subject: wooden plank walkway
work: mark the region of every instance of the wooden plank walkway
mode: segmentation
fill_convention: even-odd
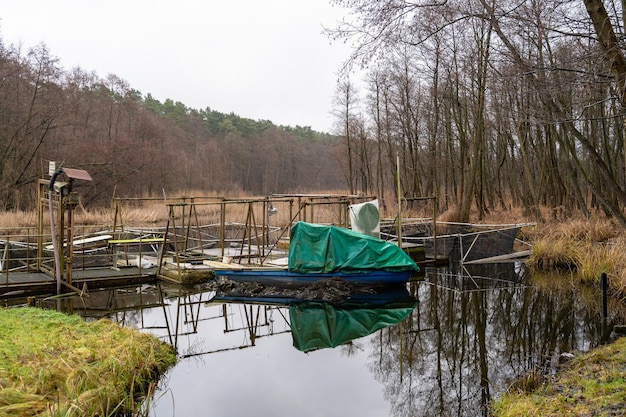
[[[72,286],[82,289],[86,285],[88,290],[123,285],[138,284],[156,282],[157,267],[145,268],[131,267],[120,268],[95,268],[72,271]],[[6,297],[24,295],[48,293],[56,293],[57,284],[55,278],[48,274],[41,272],[5,272],[0,275],[0,297]],[[64,284],[64,291],[69,290]]]
[[[54,278],[42,272],[8,272],[10,273],[3,272],[0,279],[0,288],[6,286],[21,285],[35,283],[40,283],[55,282]]]

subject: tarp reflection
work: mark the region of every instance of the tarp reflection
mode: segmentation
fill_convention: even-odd
[[[294,348],[306,352],[323,348],[340,346],[360,337],[366,336],[380,329],[394,325],[405,319],[414,309],[415,303],[405,307],[390,307],[371,305],[339,307],[326,303],[302,303],[290,306],[289,312]]]
[[[369,335],[376,331],[399,323],[411,313],[417,304],[416,300],[410,296],[405,287],[391,287],[366,293],[353,294],[342,300],[330,302],[280,296],[248,296],[217,293],[212,301],[224,301],[232,303],[269,305],[289,309],[289,323],[293,338],[293,345],[296,349],[306,352],[319,349],[336,347],[347,343],[355,339]]]

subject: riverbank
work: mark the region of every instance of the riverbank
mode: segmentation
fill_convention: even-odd
[[[607,416],[622,415],[626,396],[626,337],[575,357],[555,376],[547,376],[532,372],[514,382],[505,394],[493,403],[493,415],[497,417],[522,416]],[[551,278],[566,285],[572,285],[573,280],[583,286],[598,287],[602,272],[608,276],[609,294],[616,301],[623,302],[626,295],[626,254],[623,249],[626,244],[626,235],[620,227],[606,220],[571,220],[560,223],[551,223],[540,226],[532,238],[533,251],[526,265],[537,272],[551,272]]]
[[[626,253],[623,249],[626,245],[626,232],[608,219],[601,220],[573,220],[543,224],[538,226],[529,240],[532,246],[532,253],[526,263],[534,272],[562,272],[566,283],[574,277],[583,284],[594,286],[599,285],[600,276],[604,272],[608,277],[610,295],[617,299],[623,299],[626,295]]]
[[[148,397],[154,389],[159,376],[176,363],[176,355],[172,347],[149,335],[130,329],[121,327],[107,320],[87,323],[80,317],[36,308],[0,308],[0,416],[72,416],[97,415],[104,416],[123,411],[133,413],[140,409],[142,398]]]
[[[493,415],[497,417],[538,416],[612,416],[623,415],[626,398],[626,338],[622,338],[611,344],[596,349],[586,354],[578,356],[565,365],[563,371],[554,377],[542,377],[538,375],[530,375],[514,384],[509,391],[493,404]]]

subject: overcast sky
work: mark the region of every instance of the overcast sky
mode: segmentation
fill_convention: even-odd
[[[233,112],[243,117],[254,119],[268,119],[276,124],[310,126],[315,130],[329,132],[334,121],[330,113],[339,69],[350,53],[349,47],[341,42],[332,42],[322,33],[323,27],[331,27],[345,15],[342,9],[329,5],[327,0],[240,0],[236,1],[198,0],[111,0],[102,2],[73,0],[0,0],[0,35],[5,45],[21,45],[24,51],[42,42],[47,45],[52,55],[60,59],[60,66],[67,70],[77,66],[87,71],[94,71],[102,78],[114,73],[145,95],[149,93],[162,102],[167,98],[197,109],[209,108],[224,113]]]

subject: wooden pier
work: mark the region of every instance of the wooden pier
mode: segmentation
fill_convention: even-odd
[[[114,199],[114,222],[113,226],[75,225],[72,212],[76,206],[76,197],[62,195],[49,189],[43,179],[39,184],[39,209],[37,228],[0,229],[0,298],[14,295],[78,293],[99,288],[133,284],[149,283],[162,280],[177,284],[196,284],[212,279],[216,269],[262,268],[286,266],[290,228],[294,222],[303,221],[350,227],[350,205],[372,200],[373,196],[339,195],[276,195],[254,199],[229,199],[222,197],[180,197],[146,203],[139,199]],[[128,206],[139,206],[143,203],[166,208],[168,214],[165,226],[145,228],[127,227],[128,220],[124,218]],[[404,241],[402,246],[419,265],[427,264],[423,246]],[[47,223],[45,212],[55,213]]]
[[[135,267],[121,269],[105,268],[98,268],[74,272],[73,286],[62,281],[61,285],[64,289],[63,293],[81,293],[90,289],[113,287],[125,285],[152,283],[156,282],[156,268],[144,269],[141,272]],[[6,297],[47,294],[56,294],[57,281],[54,277],[42,272],[15,272],[7,274],[0,283],[0,297]]]

